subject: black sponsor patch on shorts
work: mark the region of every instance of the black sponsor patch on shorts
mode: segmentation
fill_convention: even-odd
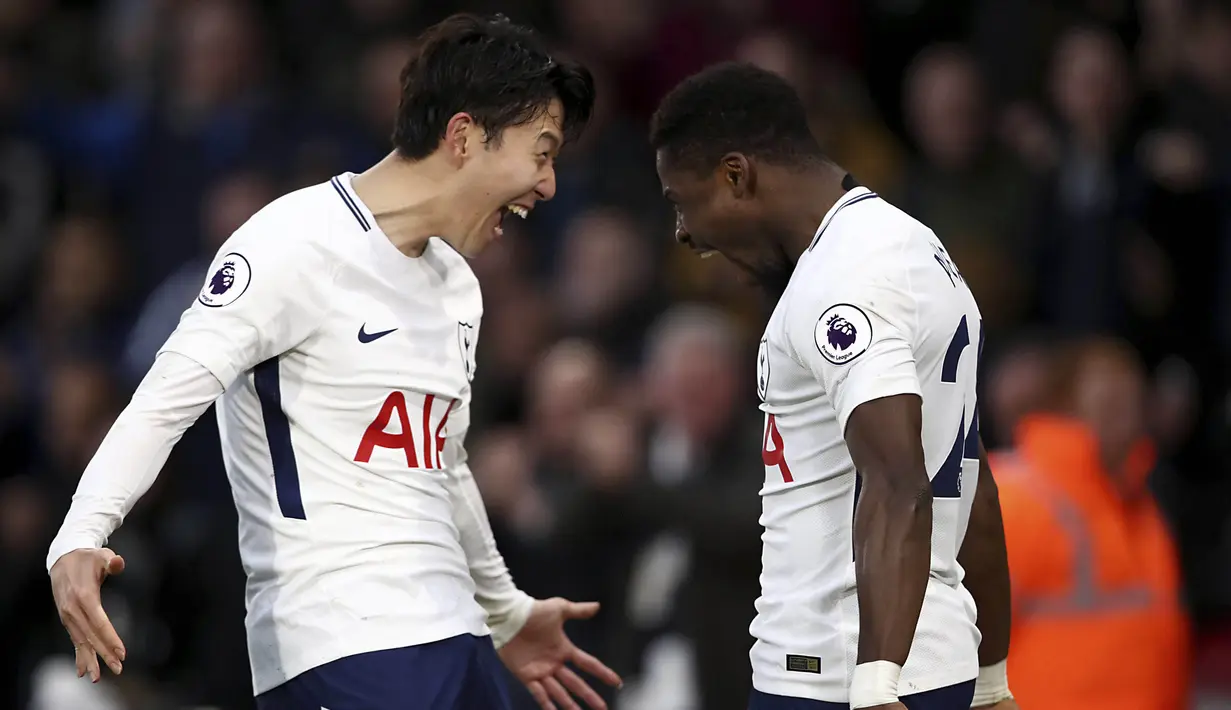
[[[800,672],[821,674],[821,659],[818,657],[791,654],[786,655],[786,670],[796,672]]]

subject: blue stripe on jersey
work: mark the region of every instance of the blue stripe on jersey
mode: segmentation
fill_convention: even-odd
[[[345,203],[365,232],[370,230],[370,226],[359,208],[358,208],[353,199],[341,184],[337,177],[331,179],[331,184]]]
[[[837,216],[838,212],[850,206],[870,199],[879,198],[878,193],[869,193],[853,199],[840,206],[833,216],[825,226],[816,236],[808,248],[808,251],[811,251],[819,241],[824,232]]]
[[[291,440],[290,426],[281,402],[279,360],[275,357],[258,364],[253,371],[253,381],[261,407],[274,475],[275,489],[280,509],[284,517],[306,520],[301,494],[296,460]]]
[[[855,560],[854,537],[853,533],[854,527],[854,521],[861,492],[862,484],[861,475],[856,471],[855,475],[853,499],[852,510],[852,559]]]

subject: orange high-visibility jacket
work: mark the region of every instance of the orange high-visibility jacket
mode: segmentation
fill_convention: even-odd
[[[1024,710],[1185,710],[1190,669],[1190,630],[1181,602],[1177,555],[1171,534],[1144,484],[1154,457],[1146,444],[1132,454],[1120,481],[1140,494],[1126,498],[1103,467],[1094,435],[1079,421],[1050,415],[1030,417],[1019,426],[1013,452],[992,456],[990,462],[1000,490],[1013,593],[1013,616],[1008,683]]]

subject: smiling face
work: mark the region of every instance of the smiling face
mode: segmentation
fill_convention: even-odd
[[[470,134],[465,150],[466,156],[462,176],[467,193],[475,196],[475,211],[460,246],[465,256],[474,257],[502,235],[502,221],[510,214],[525,218],[538,201],[550,200],[556,191],[555,160],[564,142],[563,123],[563,109],[559,100],[553,100],[545,110],[528,122],[506,128],[494,139],[487,137],[480,127],[472,124],[466,129]]]
[[[676,214],[675,238],[680,243],[694,250],[703,258],[719,253],[737,267],[744,276],[745,283],[763,286],[771,290],[780,290],[789,279],[792,266],[785,253],[775,247],[770,233],[764,201],[757,198],[756,165],[741,153],[728,153],[711,172],[703,173],[673,165],[665,153],[659,150],[656,162],[664,196],[673,204]]]

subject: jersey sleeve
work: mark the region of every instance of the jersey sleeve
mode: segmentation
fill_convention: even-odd
[[[468,388],[449,420],[446,442],[446,460],[449,466],[448,484],[453,504],[453,518],[476,590],[475,597],[487,613],[487,623],[492,632],[493,644],[499,649],[521,630],[529,617],[534,600],[516,586],[498,549],[479,489],[469,466],[464,441],[469,425],[470,392]]]
[[[179,438],[224,391],[215,377],[197,362],[174,353],[157,359],[104,439],[82,475],[68,512],[49,550],[46,565],[49,570],[62,555],[77,549],[93,549],[104,545],[142,495],[151,487]]]
[[[183,314],[177,328],[158,352],[175,352],[202,364],[226,387],[240,374],[260,363],[288,351],[307,338],[321,320],[326,309],[326,293],[332,278],[322,248],[306,238],[264,224],[249,222],[223,245],[210,267],[199,296]]]
[[[843,432],[851,414],[860,404],[880,398],[903,394],[921,395],[912,343],[915,324],[914,299],[906,283],[896,283],[880,275],[871,279],[847,278],[839,283],[803,290],[790,305],[786,326],[788,339],[797,356],[823,386],[836,411],[840,428]]]

